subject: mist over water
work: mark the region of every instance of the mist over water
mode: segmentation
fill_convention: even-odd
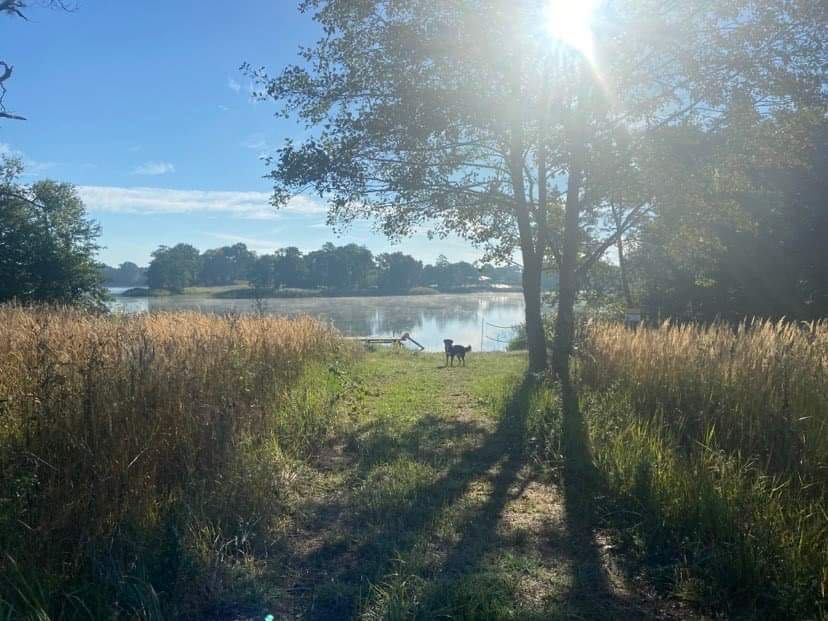
[[[263,301],[264,312],[288,316],[309,315],[332,324],[346,336],[397,336],[406,331],[429,351],[443,351],[443,339],[450,338],[458,344],[471,345],[474,351],[503,351],[516,332],[515,327],[524,321],[524,305],[522,293],[483,292],[479,293],[414,296],[352,297],[320,298],[269,299]],[[118,296],[116,290],[111,290],[116,299],[111,305],[114,310],[129,313],[177,310],[192,310],[215,313],[256,313],[255,301],[246,299],[229,300],[190,296],[175,296],[159,298],[135,298]]]

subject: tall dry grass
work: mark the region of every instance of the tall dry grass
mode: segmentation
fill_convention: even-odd
[[[619,529],[680,595],[714,609],[765,618],[824,618],[828,611],[828,324],[758,321],[737,326],[664,325],[632,331],[615,324],[593,323],[584,327],[580,340],[578,374],[596,462],[622,509],[612,512]]]
[[[713,433],[721,445],[756,460],[770,473],[797,473],[812,479],[828,477],[828,322],[801,323],[757,321],[734,327],[724,324],[704,326],[663,324],[659,328],[630,331],[616,324],[590,324],[585,331],[579,359],[581,376],[586,384],[599,390],[614,386],[628,391],[636,410],[663,414],[676,434],[692,440],[700,440]]]
[[[304,450],[313,443],[307,434],[324,433],[322,408],[307,407],[314,387],[302,378],[310,366],[348,353],[334,330],[310,318],[228,317],[190,313],[171,313],[126,317],[95,316],[77,311],[0,307],[0,547],[6,555],[0,561],[0,605],[26,607],[27,598],[43,608],[66,605],[66,584],[87,581],[117,591],[129,575],[143,575],[141,588],[155,599],[158,591],[175,591],[162,567],[171,563],[181,568],[183,552],[165,552],[176,558],[156,558],[158,567],[139,567],[143,557],[152,558],[165,539],[175,548],[186,530],[197,539],[201,530],[239,529],[231,522],[278,507],[278,479],[267,463],[274,453],[259,450],[272,441]]]

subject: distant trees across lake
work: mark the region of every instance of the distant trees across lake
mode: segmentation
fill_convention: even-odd
[[[112,267],[104,264],[101,269],[103,280],[106,285],[110,287],[137,287],[146,285],[146,276],[147,268],[143,268],[132,262],[128,261],[120,264],[118,267]]]
[[[374,290],[381,293],[402,294],[417,288],[431,288],[443,291],[490,285],[521,286],[521,272],[518,266],[474,265],[466,261],[450,262],[442,254],[434,264],[424,264],[410,255],[400,252],[374,254],[367,248],[353,243],[339,246],[327,242],[320,250],[304,253],[295,247],[287,247],[270,254],[258,255],[242,243],[207,250],[202,253],[192,245],[183,243],[170,247],[161,245],[152,255],[152,261],[146,269],[127,261],[118,267],[102,266],[103,277],[108,286],[131,287],[145,286],[179,292],[188,287],[206,287],[227,286],[246,281],[256,290],[299,289],[364,292]]]

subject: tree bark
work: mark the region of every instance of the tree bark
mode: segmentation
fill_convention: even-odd
[[[546,340],[543,325],[541,307],[541,281],[542,269],[541,262],[536,253],[531,253],[534,255],[530,261],[526,261],[525,255],[522,276],[522,280],[525,305],[525,313],[527,344],[529,355],[529,368],[531,372],[540,372],[545,370],[547,366]]]
[[[558,305],[553,350],[555,371],[562,382],[568,382],[570,377],[569,370],[569,359],[573,349],[574,331],[574,306],[577,294],[577,271],[579,232],[580,189],[582,176],[581,159],[576,152],[572,157],[568,178],[565,211],[564,236],[560,267]]]
[[[622,214],[622,208],[613,202],[611,205],[612,214],[616,228],[616,247],[618,255],[620,276],[626,307],[631,308],[633,304],[631,292],[627,275],[626,264],[626,259],[624,253],[623,233],[624,221]]]
[[[546,370],[547,366],[546,342],[541,315],[541,279],[544,248],[536,245],[532,229],[524,179],[523,132],[519,119],[514,119],[511,134],[511,145],[509,157],[509,165],[522,258],[522,281],[525,306],[526,333],[530,372],[541,372]],[[540,230],[538,234],[541,241],[545,239],[545,221],[538,222]]]
[[[616,243],[618,255],[620,275],[625,301],[627,308],[631,308],[633,305],[631,292],[627,275],[626,264],[626,259],[624,253],[623,238],[619,235]]]

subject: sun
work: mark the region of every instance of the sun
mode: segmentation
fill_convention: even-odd
[[[594,39],[592,27],[592,22],[596,1],[592,0],[548,0],[545,12],[545,24],[548,34],[562,44],[582,54],[591,64],[594,60]]]

